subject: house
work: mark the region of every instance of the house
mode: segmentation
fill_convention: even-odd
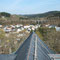
[[[50,25],[49,28],[55,28],[57,26],[55,25]]]
[[[31,31],[31,28],[29,28],[26,30]]]
[[[27,25],[23,27],[25,28],[23,29],[26,29],[31,28],[29,27],[31,26]]]
[[[21,32],[22,30],[21,29],[17,29],[17,33]]]
[[[45,27],[49,27],[50,25],[51,24],[46,24]]]
[[[2,28],[4,26],[0,24],[0,28]]]
[[[60,31],[60,27],[55,27],[56,29],[56,31]]]
[[[11,28],[6,27],[5,26],[4,31],[7,33],[11,32]]]
[[[17,28],[22,27],[24,26],[21,24],[17,24],[16,26]]]
[[[17,24],[16,27],[19,28],[21,26]]]

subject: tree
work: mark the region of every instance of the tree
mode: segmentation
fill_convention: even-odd
[[[1,11],[0,15],[6,17],[10,17],[12,15],[10,13],[2,12]]]
[[[57,25],[60,27],[60,24]]]
[[[4,38],[5,37],[5,33],[1,28],[0,30],[0,39]]]

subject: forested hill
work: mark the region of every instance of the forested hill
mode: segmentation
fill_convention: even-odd
[[[60,18],[60,11],[52,11],[48,12],[40,14],[35,14],[29,15],[25,15],[26,17],[31,18],[40,17],[38,18],[44,17],[55,16],[53,17],[59,16]]]
[[[5,17],[10,17],[12,15],[10,13],[4,12],[0,12],[0,17],[4,16]]]
[[[49,11],[49,12],[38,14],[25,15],[17,15],[21,17],[19,18],[24,18],[22,19],[27,18],[34,18],[39,17],[39,18],[43,17],[54,16],[59,16],[60,18],[60,11]],[[10,17],[12,15],[10,13],[4,12],[0,12],[0,18],[2,16],[6,17]],[[16,14],[15,16],[17,16]]]
[[[22,19],[24,22],[25,20],[40,20],[41,19],[41,20],[45,20],[46,17],[49,20],[50,17],[51,19],[57,16],[57,17],[60,17],[60,11],[50,11],[50,12],[42,13],[42,14],[22,15],[20,14],[21,15],[13,14],[13,15],[9,13],[6,12],[0,12],[0,24],[7,24],[8,23],[9,24],[10,23],[10,24],[13,24],[14,23],[15,24],[15,23],[21,23]],[[29,23],[31,22],[29,21]],[[53,17],[51,18],[51,17]],[[41,18],[42,18],[42,19]],[[56,19],[57,20],[57,19]]]

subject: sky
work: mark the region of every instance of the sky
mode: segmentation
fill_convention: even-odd
[[[13,14],[35,14],[42,13],[50,11],[60,11],[60,0],[0,0],[0,12],[7,12]]]

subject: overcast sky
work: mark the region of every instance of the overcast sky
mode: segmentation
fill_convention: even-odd
[[[14,14],[33,14],[42,13],[50,11],[56,11],[56,10],[60,11],[60,0],[0,0],[0,12],[8,12]]]

